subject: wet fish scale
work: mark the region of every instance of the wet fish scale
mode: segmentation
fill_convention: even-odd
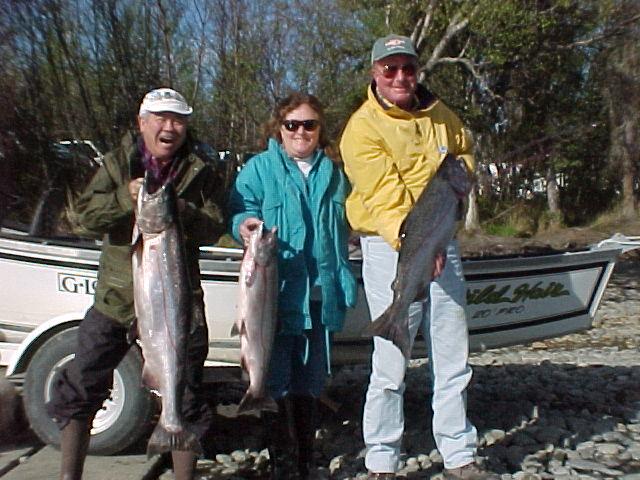
[[[277,405],[265,389],[277,321],[276,317],[278,289],[277,264],[277,238],[275,226],[271,231],[263,231],[262,223],[252,233],[241,264],[239,283],[238,311],[234,331],[240,334],[241,346],[241,363],[243,368],[249,375],[249,387],[238,407],[238,413],[265,410],[277,411]]]
[[[202,450],[197,437],[185,427],[181,412],[185,383],[184,373],[187,361],[187,346],[190,324],[192,295],[181,228],[177,208],[177,196],[172,184],[167,184],[153,194],[148,193],[146,180],[139,194],[133,240],[134,249],[132,259],[134,286],[134,300],[138,332],[144,358],[143,381],[151,389],[160,395],[162,408],[158,423],[149,441],[147,450],[148,456],[173,450],[192,451],[200,454]]]

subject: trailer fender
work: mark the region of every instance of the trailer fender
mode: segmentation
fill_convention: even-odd
[[[8,366],[6,374],[8,376],[25,372],[30,360],[39,347],[54,335],[63,330],[71,328],[79,324],[84,317],[86,311],[79,311],[55,317],[41,324],[27,335],[20,345]]]

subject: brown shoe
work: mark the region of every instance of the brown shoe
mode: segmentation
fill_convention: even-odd
[[[367,480],[368,479],[395,479],[396,477],[397,476],[393,473],[384,473],[368,472]]]
[[[500,476],[492,472],[488,472],[480,467],[475,463],[471,463],[464,466],[450,469],[445,469],[443,473],[446,480],[499,480]]]

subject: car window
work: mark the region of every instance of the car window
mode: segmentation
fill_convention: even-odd
[[[2,163],[0,194],[1,199],[0,218],[3,227],[44,238],[75,238],[70,220],[76,199],[92,177],[99,166],[94,158],[96,154],[92,149],[86,150],[85,146],[78,144],[64,144],[56,142],[36,142],[29,144],[5,137],[0,152]]]

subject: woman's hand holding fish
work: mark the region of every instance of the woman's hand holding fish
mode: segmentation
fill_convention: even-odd
[[[248,217],[240,224],[239,229],[239,233],[243,241],[245,246],[248,245],[251,233],[257,228],[259,228],[262,224],[262,220],[255,217]]]

